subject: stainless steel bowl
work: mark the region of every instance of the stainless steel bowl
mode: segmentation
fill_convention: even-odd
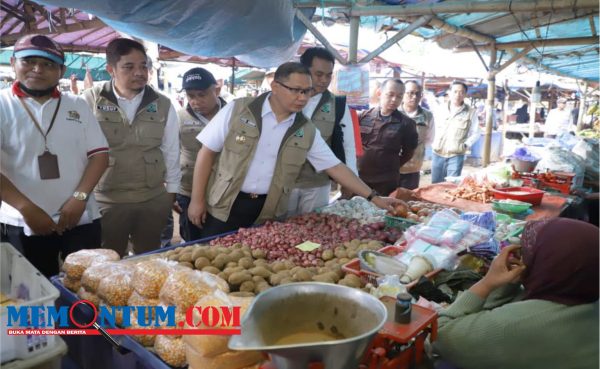
[[[387,320],[387,311],[383,303],[374,297],[359,290],[339,285],[311,282],[288,284],[272,288],[258,295],[242,319],[241,335],[232,337],[229,342],[229,348],[233,350],[255,350],[269,353],[277,369],[306,369],[311,361],[323,363],[325,369],[346,369],[357,368],[360,361],[371,340]],[[339,338],[334,340],[286,344],[280,343],[282,339],[299,333],[314,334],[327,334]]]

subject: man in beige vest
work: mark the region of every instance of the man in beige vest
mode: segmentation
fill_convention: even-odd
[[[169,99],[147,85],[148,77],[147,55],[143,46],[134,40],[119,38],[110,42],[106,48],[107,70],[113,79],[84,92],[84,96],[94,112],[108,141],[110,149],[109,166],[95,189],[102,216],[102,245],[125,255],[130,239],[135,253],[146,252],[160,247],[160,235],[165,226],[179,187],[181,175],[179,164],[179,143],[177,114]]]
[[[198,152],[203,145],[196,138],[220,109],[226,105],[225,100],[219,97],[220,89],[214,76],[204,68],[192,68],[183,75],[182,89],[184,90],[188,102],[184,109],[178,109],[181,148],[180,163],[182,175],[179,192],[176,196],[175,207],[179,214],[179,227],[182,238],[187,241],[199,239],[201,230],[189,221],[187,211],[191,197],[194,167]]]
[[[420,171],[423,164],[425,153],[425,146],[431,144],[433,140],[435,132],[433,114],[428,110],[420,106],[423,91],[419,83],[414,80],[410,80],[405,83],[405,90],[400,110],[402,112],[414,121],[415,121],[418,134],[418,145],[411,159],[400,168],[400,174],[398,186],[409,189],[415,189],[419,187],[420,175]]]
[[[460,176],[462,171],[465,153],[478,139],[480,134],[477,115],[475,110],[464,103],[468,88],[464,82],[454,81],[451,85],[449,97],[450,101],[442,106],[436,113],[435,121],[436,123],[434,141],[432,147],[433,151],[432,166],[432,183],[436,183],[443,182],[447,176]]]
[[[315,124],[324,140],[331,149],[334,138],[334,125],[340,125],[336,129],[337,140],[342,139],[345,164],[357,175],[354,134],[351,116],[344,97],[341,101],[327,89],[331,83],[335,60],[334,56],[325,48],[314,47],[306,50],[300,58],[300,62],[310,70],[313,86],[312,95],[308,102],[303,110],[303,114]],[[296,183],[296,187],[292,191],[290,195],[290,202],[288,208],[288,216],[310,212],[328,204],[331,187],[331,182],[329,177],[325,172],[317,173],[308,161],[303,167]],[[343,104],[344,106],[338,108],[337,104]],[[338,111],[344,113],[339,115]]]
[[[301,113],[309,98],[312,88],[310,73],[303,64],[291,62],[282,64],[276,71],[274,80],[271,85],[272,91],[255,98],[239,99],[223,108],[197,138],[202,144],[196,161],[191,202],[188,211],[189,220],[202,229],[202,238],[284,216],[287,211],[289,193],[294,187],[301,168],[308,159],[318,172],[324,171],[333,179],[355,193],[365,197],[381,208],[390,209],[398,200],[380,197],[360,180],[351,170],[339,161],[328,147],[312,122]]]

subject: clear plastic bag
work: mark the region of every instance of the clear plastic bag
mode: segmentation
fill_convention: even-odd
[[[203,296],[212,294],[218,289],[229,293],[229,288],[227,282],[220,278],[209,273],[196,270],[184,269],[179,269],[172,273],[167,279],[160,290],[159,297],[161,301],[167,305],[175,305],[179,311],[184,312]]]
[[[84,271],[81,280],[81,285],[86,288],[87,291],[94,293],[96,292],[101,281],[104,278],[108,275],[115,273],[125,272],[131,270],[131,268],[122,264],[115,262],[104,262],[92,265]]]
[[[115,251],[110,249],[85,249],[69,254],[66,258],[62,266],[62,268],[68,277],[75,279],[80,279],[82,276],[84,271],[93,264],[100,262],[114,261],[118,261],[120,258],[119,254]]]
[[[131,283],[131,278],[133,273],[131,269],[125,271],[121,271],[108,275],[100,281],[97,290],[97,295],[109,305],[116,306],[123,306],[127,305],[128,300],[133,290]]]
[[[132,283],[133,287],[139,294],[148,298],[158,298],[161,289],[168,276],[174,271],[177,266],[177,263],[161,259],[154,259],[138,263],[135,268],[132,278]]]
[[[187,365],[187,361],[186,357],[185,346],[181,338],[174,338],[170,336],[160,335],[155,337],[154,348],[158,356],[164,361],[168,364],[175,367],[183,367]]]

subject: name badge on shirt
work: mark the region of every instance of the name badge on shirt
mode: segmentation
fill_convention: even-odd
[[[46,150],[43,154],[38,156],[38,163],[41,180],[52,179],[56,179],[60,177],[57,155],[53,154]]]
[[[200,125],[200,122],[193,120],[185,120],[184,122],[183,120],[183,125],[186,126],[193,126]]]
[[[97,109],[101,111],[110,112],[117,112],[118,110],[117,106],[111,105],[97,105]]]
[[[146,112],[152,113],[156,113],[158,109],[157,108],[157,104],[154,102],[148,105],[146,109]]]
[[[256,124],[253,122],[249,120],[244,118],[240,118],[241,122],[244,124],[254,127],[256,127]]]

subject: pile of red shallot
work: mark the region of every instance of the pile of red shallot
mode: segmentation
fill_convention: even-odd
[[[336,246],[355,239],[362,240],[374,240],[392,244],[403,234],[401,230],[394,228],[386,228],[383,222],[361,225],[358,220],[346,218],[331,214],[308,213],[290,218],[283,222],[267,222],[262,226],[250,228],[240,228],[237,233],[218,238],[210,242],[211,245],[229,246],[239,244],[250,246],[254,250],[264,250],[267,261],[283,260],[288,259],[302,266],[318,265],[317,260],[322,260],[322,253],[327,250],[333,250]],[[294,247],[306,241],[310,241],[322,245],[317,249],[307,252]]]

